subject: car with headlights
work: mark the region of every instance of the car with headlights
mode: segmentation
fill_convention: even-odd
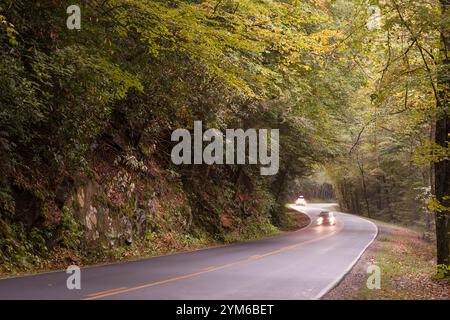
[[[336,219],[333,213],[333,212],[326,211],[322,211],[321,213],[320,211],[317,221],[317,225],[335,225],[336,221]]]
[[[306,206],[306,201],[303,196],[299,196],[295,203],[296,203],[296,205]]]

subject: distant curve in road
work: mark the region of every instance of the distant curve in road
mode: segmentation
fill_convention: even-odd
[[[106,265],[86,267],[81,269],[81,290],[67,290],[66,282],[69,275],[63,271],[11,278],[0,280],[0,299],[85,299],[89,300],[104,299],[238,299],[318,299],[335,286],[357,261],[366,248],[372,243],[378,232],[376,225],[357,216],[336,212],[336,226],[316,226],[315,221],[318,214],[326,204],[307,205],[306,211],[312,222],[309,226],[300,230],[265,239],[158,257]]]

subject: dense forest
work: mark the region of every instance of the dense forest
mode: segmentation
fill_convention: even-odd
[[[326,1],[320,0],[82,0],[76,1],[40,0],[0,0],[0,267],[3,272],[31,268],[46,268],[167,252],[215,242],[231,242],[273,234],[286,223],[284,205],[302,193],[308,198],[336,198],[343,211],[420,228],[438,242],[438,263],[449,265],[450,248],[448,142],[448,45],[449,25],[447,0]],[[206,128],[277,128],[280,134],[280,166],[277,175],[261,177],[258,165],[176,165],[170,161],[172,132],[179,127],[193,130],[194,122],[200,120]],[[69,29],[72,12],[66,9],[75,4],[81,8],[81,26]]]

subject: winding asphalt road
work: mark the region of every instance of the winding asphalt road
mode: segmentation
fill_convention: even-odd
[[[309,226],[301,230],[262,240],[212,248],[196,251],[108,265],[88,267],[81,269],[81,290],[67,290],[66,281],[69,275],[64,272],[54,272],[0,280],[0,299],[187,299],[191,300],[202,299],[318,299],[328,291],[346,274],[377,235],[377,228],[372,222],[355,216],[336,212],[336,226],[316,226],[315,220],[323,205],[307,205],[306,210],[312,222]],[[305,207],[293,207],[305,211]]]

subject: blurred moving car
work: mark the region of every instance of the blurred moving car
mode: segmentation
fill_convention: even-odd
[[[306,201],[303,196],[299,196],[295,203],[297,205],[306,206]]]
[[[317,225],[333,225],[336,223],[336,219],[333,213],[328,211],[321,211],[317,220]]]

